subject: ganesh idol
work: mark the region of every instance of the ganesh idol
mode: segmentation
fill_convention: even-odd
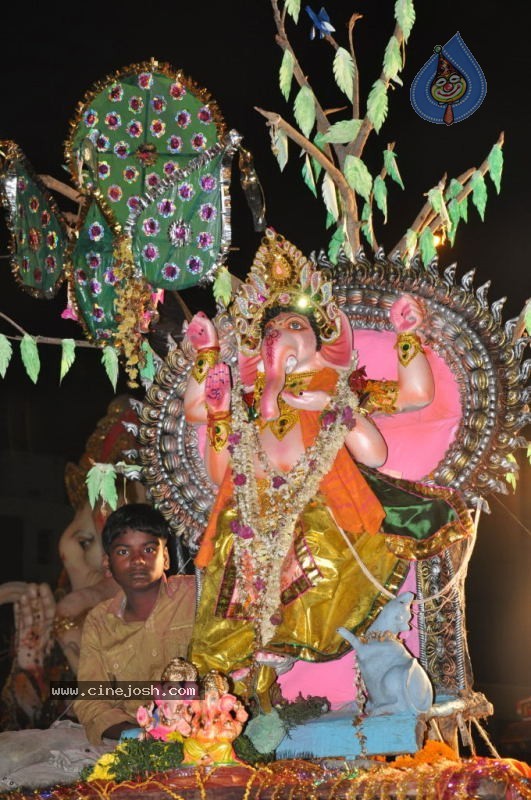
[[[388,447],[378,428],[378,415],[417,409],[432,402],[434,379],[417,330],[423,319],[423,308],[409,295],[396,300],[389,315],[396,332],[396,381],[365,380],[364,370],[357,365],[351,322],[335,303],[330,280],[284,238],[268,229],[250,271],[229,309],[238,340],[238,366],[222,363],[216,327],[202,312],[194,317],[185,333],[197,353],[185,396],[185,412],[188,422],[206,426],[205,463],[209,477],[220,486],[195,564],[203,571],[201,594],[190,657],[203,674],[214,668],[245,682],[267,712],[271,684],[296,661],[325,662],[340,658],[348,647],[336,630],[340,626],[361,634],[404,581],[412,558],[429,556],[472,532],[469,517],[458,496],[414,484],[414,490],[377,470],[385,465]]]

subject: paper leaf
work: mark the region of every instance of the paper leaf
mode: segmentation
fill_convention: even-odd
[[[222,267],[217,272],[213,286],[213,294],[216,301],[226,307],[227,307],[230,301],[232,293],[232,283],[230,273],[226,267]]]
[[[437,186],[428,191],[428,200],[433,209],[441,218],[443,225],[448,228],[450,224],[450,221],[447,209],[444,200],[441,187]]]
[[[313,172],[311,160],[307,153],[305,155],[304,163],[302,169],[302,174],[304,181],[306,185],[314,195],[317,198],[317,188],[316,183]]]
[[[468,194],[459,203],[459,209],[462,220],[466,223],[468,220]]]
[[[285,9],[287,13],[291,16],[295,23],[297,23],[299,17],[301,5],[301,0],[286,0],[285,5]]]
[[[294,62],[293,56],[290,50],[285,49],[279,73],[279,84],[281,92],[285,99],[288,100],[291,88],[292,80],[293,76]]]
[[[141,345],[141,349],[144,354],[144,364],[139,370],[141,378],[151,384],[154,378],[156,370],[153,355],[153,351],[148,341],[144,340]]]
[[[383,68],[384,74],[387,79],[394,80],[403,66],[402,56],[398,39],[394,36],[392,36],[387,44],[384,56]]]
[[[37,345],[35,339],[28,334],[25,334],[20,343],[20,350],[23,363],[27,373],[33,383],[36,383],[40,372],[40,362]]]
[[[113,464],[101,463],[96,463],[88,472],[86,478],[86,483],[88,492],[89,502],[93,509],[100,498],[111,507],[112,511],[116,509],[117,505],[116,476],[116,471]]]
[[[9,364],[12,356],[12,346],[8,338],[4,334],[0,334],[0,374],[2,378],[4,378]]]
[[[408,229],[406,233],[406,255],[407,259],[411,259],[413,256],[417,248],[418,238],[418,234],[412,229]]]
[[[332,143],[347,144],[355,140],[357,136],[362,123],[362,121],[357,119],[339,121],[330,126],[324,135],[323,139],[325,142]]]
[[[337,220],[339,215],[339,211],[335,184],[329,175],[326,171],[322,185],[322,195],[328,212],[335,222]]]
[[[388,105],[387,88],[384,82],[379,78],[373,85],[368,97],[367,106],[367,115],[373,126],[376,133],[378,133],[387,115]]]
[[[456,198],[464,186],[456,179],[452,179],[445,192],[445,199],[448,200]]]
[[[333,64],[333,71],[335,80],[338,86],[346,95],[352,101],[353,94],[354,64],[351,54],[343,47],[339,47],[335,54]]]
[[[284,169],[288,160],[288,139],[286,133],[281,129],[277,127],[272,127],[271,129],[272,151],[279,165],[281,172]]]
[[[404,38],[404,42],[407,42],[415,21],[415,11],[413,3],[413,0],[396,0],[394,12],[395,18],[402,30]]]
[[[337,264],[338,256],[342,246],[343,246],[345,239],[345,233],[342,225],[336,229],[330,241],[328,248],[328,255],[329,259],[333,264]]]
[[[501,145],[497,143],[492,148],[488,156],[487,161],[489,169],[489,173],[498,194],[500,193],[501,187],[501,179],[503,168],[503,151]]]
[[[116,390],[119,366],[117,351],[112,346],[106,345],[103,349],[101,360],[107,375],[112,385],[114,390]]]
[[[60,371],[60,384],[71,367],[75,360],[75,341],[72,339],[62,339],[62,349]]]
[[[476,170],[471,178],[472,194],[472,201],[477,209],[482,221],[484,221],[485,210],[487,201],[487,192],[486,183],[484,177],[480,171]]]
[[[315,100],[312,90],[307,86],[302,86],[296,97],[294,105],[294,115],[298,125],[304,135],[309,137],[315,122],[316,115]]]
[[[384,216],[384,223],[387,223],[387,188],[384,180],[380,175],[375,177],[373,187],[373,193],[374,199],[378,208]]]
[[[397,155],[395,151],[388,149],[383,151],[384,161],[384,165],[387,172],[393,181],[394,181],[404,190],[404,185],[396,163]]]
[[[448,204],[447,208],[450,221],[450,226],[448,229],[448,237],[451,245],[453,246],[459,222],[461,218],[460,208],[460,204],[453,198]]]
[[[336,224],[337,220],[331,213],[327,211],[325,222],[325,229],[327,230]]]
[[[370,195],[372,188],[372,177],[363,161],[357,157],[350,154],[346,156],[344,164],[344,174],[347,181],[353,190],[368,202]]]
[[[361,226],[361,230],[374,251],[376,248],[376,242],[372,222],[372,211],[369,203],[365,203],[363,208],[361,217],[362,221]]]
[[[427,266],[437,254],[433,233],[428,226],[420,235],[419,240],[419,245],[422,261]]]

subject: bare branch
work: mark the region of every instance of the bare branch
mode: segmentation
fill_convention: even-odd
[[[61,345],[63,340],[62,338],[37,335],[30,334],[16,322],[4,313],[0,311],[0,317],[6,321],[23,335],[6,335],[8,339],[20,341],[25,336],[31,336],[37,343]],[[74,340],[76,347],[82,347],[94,349],[101,349],[95,344],[82,340]]]
[[[334,182],[341,196],[343,208],[347,223],[347,234],[354,253],[360,247],[358,211],[355,194],[343,174],[321,150],[281,117],[278,113],[267,111],[255,106],[255,110],[265,117],[269,125],[277,127],[284,131],[288,137],[317,161],[328,173]]]
[[[348,24],[348,29],[349,47],[354,66],[353,87],[352,110],[352,115],[353,119],[359,119],[359,73],[353,40],[353,33],[356,22],[364,17],[363,15],[355,12],[351,17]]]
[[[49,175],[44,175],[42,174],[38,176],[42,182],[47,188],[57,192],[62,195],[75,202],[81,204],[85,197],[76,189],[60,181]]]

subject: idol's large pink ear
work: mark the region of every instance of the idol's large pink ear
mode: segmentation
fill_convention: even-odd
[[[256,380],[257,366],[261,358],[260,353],[252,356],[247,356],[239,352],[238,359],[240,372],[240,376],[243,386],[249,387],[254,385]]]
[[[350,321],[344,312],[339,311],[341,328],[339,337],[335,341],[330,344],[323,344],[319,353],[321,357],[329,366],[336,367],[348,367],[351,361],[354,346],[353,339],[353,330]]]

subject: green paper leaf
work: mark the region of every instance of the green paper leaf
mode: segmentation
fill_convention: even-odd
[[[462,220],[466,223],[468,220],[468,194],[459,203],[459,209]]]
[[[107,375],[115,391],[116,389],[119,368],[118,353],[112,346],[106,345],[103,349],[101,360]]]
[[[112,511],[116,509],[117,505],[116,476],[116,471],[113,464],[101,463],[96,463],[88,472],[86,478],[86,483],[88,492],[89,502],[93,509],[100,498],[111,507]]]
[[[323,169],[322,165],[312,156],[311,158],[314,175],[316,183],[318,182],[320,176]],[[318,131],[313,140],[314,144],[322,151],[323,151],[326,144],[324,140],[324,135]]]
[[[304,135],[309,137],[315,123],[316,114],[315,101],[312,90],[307,86],[302,86],[295,99],[294,108],[294,115],[298,125]]]
[[[450,222],[450,226],[448,230],[448,237],[451,245],[453,246],[459,222],[461,218],[460,208],[460,204],[453,198],[448,204],[447,208],[449,216]]]
[[[328,250],[328,256],[330,260],[333,264],[337,264],[338,256],[342,246],[343,246],[345,239],[345,233],[342,225],[336,229],[329,243]]]
[[[413,0],[396,0],[394,12],[395,18],[402,30],[405,43],[408,39],[415,21],[415,8],[414,10]]]
[[[4,378],[9,364],[12,356],[12,346],[8,338],[4,334],[0,334],[0,374],[2,378]]]
[[[28,334],[25,334],[20,343],[20,350],[23,363],[27,373],[33,383],[36,383],[40,372],[40,362],[37,345],[35,339]]]
[[[226,307],[228,306],[232,295],[232,283],[230,273],[226,267],[222,267],[217,272],[213,286],[213,294],[216,301]]]
[[[404,190],[404,185],[396,163],[397,155],[395,151],[388,149],[383,151],[384,161],[384,165],[387,172],[393,181],[394,181]]]
[[[387,44],[384,56],[383,69],[385,75],[387,79],[394,80],[403,66],[402,54],[400,48],[399,40],[394,36],[392,36]]]
[[[370,195],[372,188],[372,177],[363,161],[357,157],[350,154],[346,156],[344,164],[344,174],[347,181],[353,190],[368,202]]]
[[[322,194],[325,205],[330,216],[332,217],[333,221],[337,221],[339,214],[339,210],[335,185],[329,174],[325,172],[322,185]]]
[[[501,179],[503,168],[503,151],[501,145],[497,143],[492,148],[488,156],[487,161],[489,168],[489,173],[498,194],[500,193],[501,187]]]
[[[72,339],[62,339],[62,350],[60,370],[60,384],[71,367],[75,360],[75,341]]]
[[[286,133],[281,129],[275,126],[270,129],[272,144],[272,151],[279,165],[281,172],[284,169],[288,160],[288,139]]]
[[[445,192],[445,199],[448,200],[456,198],[458,194],[459,194],[463,187],[461,183],[456,179],[451,179],[450,183]]]
[[[472,201],[477,209],[482,221],[484,221],[485,210],[487,201],[487,189],[484,177],[480,171],[476,170],[471,178],[472,194]]]
[[[442,223],[445,227],[449,227],[450,223],[450,219],[448,213],[444,200],[442,190],[438,185],[428,191],[428,200],[434,211],[441,217]]]
[[[153,355],[153,351],[148,341],[144,340],[142,343],[141,348],[144,354],[145,361],[143,366],[138,370],[142,379],[152,384],[156,371],[155,364]]]
[[[299,17],[301,5],[301,0],[286,0],[285,5],[285,9],[287,13],[291,16],[295,23],[297,23]]]
[[[336,83],[341,90],[345,93],[348,98],[352,101],[353,91],[353,83],[355,67],[351,54],[344,47],[339,47],[335,54],[333,64],[333,72]]]
[[[302,169],[302,174],[304,181],[306,185],[314,195],[317,198],[317,188],[316,183],[313,172],[311,160],[307,153],[305,155],[304,161]]]
[[[374,199],[378,208],[384,217],[384,223],[387,223],[387,188],[384,179],[380,176],[376,176],[373,185],[373,191]]]
[[[415,253],[417,248],[418,238],[418,234],[412,229],[408,229],[406,233],[406,255],[407,259],[411,259]]]
[[[387,115],[388,107],[388,103],[387,88],[384,82],[379,78],[373,85],[368,97],[367,106],[367,115],[374,127],[376,133],[378,133]]]
[[[281,92],[285,99],[288,100],[291,88],[292,80],[293,76],[294,62],[293,56],[290,50],[286,49],[284,52],[279,73],[279,84]]]
[[[323,139],[325,142],[332,143],[346,144],[355,140],[357,136],[362,123],[362,121],[357,119],[339,121],[330,126],[324,135]]]
[[[376,242],[372,222],[372,211],[369,203],[365,203],[362,211],[361,220],[362,218],[361,230],[374,251],[376,248]]]
[[[325,229],[327,230],[336,224],[336,220],[333,215],[329,212],[327,212],[325,222]]]
[[[427,266],[437,254],[433,233],[429,227],[426,227],[419,237],[419,246],[422,260],[425,266]]]

